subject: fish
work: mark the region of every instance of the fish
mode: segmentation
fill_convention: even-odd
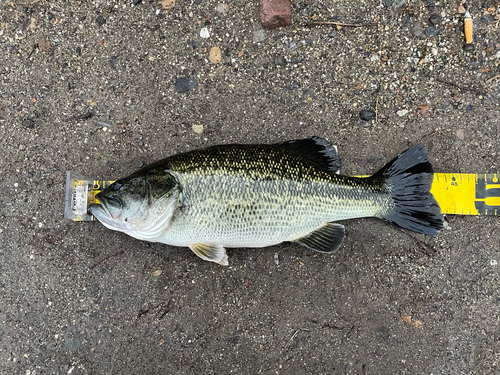
[[[436,235],[443,227],[443,217],[440,207],[430,191],[433,179],[432,166],[424,146],[416,145],[405,151],[370,177],[352,177],[340,175],[341,161],[335,148],[325,138],[311,137],[306,139],[287,141],[275,144],[231,144],[208,147],[174,155],[153,163],[126,177],[117,180],[96,195],[98,202],[90,205],[89,212],[107,228],[125,233],[137,239],[181,247],[188,247],[201,259],[228,266],[226,248],[261,248],[293,241],[319,253],[333,253],[343,244],[346,228],[336,221],[374,216],[398,227],[425,234]]]

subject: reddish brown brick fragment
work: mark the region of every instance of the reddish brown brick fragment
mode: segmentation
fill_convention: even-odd
[[[292,10],[290,0],[260,0],[260,20],[263,27],[270,30],[279,27],[283,27],[292,25],[291,14]]]

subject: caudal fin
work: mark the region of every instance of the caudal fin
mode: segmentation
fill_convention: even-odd
[[[392,202],[388,211],[379,217],[399,227],[423,234],[437,234],[443,227],[443,217],[439,205],[430,191],[433,179],[433,170],[426,151],[422,145],[416,145],[406,151],[390,162],[370,178],[380,182],[385,181],[385,187],[392,197]]]

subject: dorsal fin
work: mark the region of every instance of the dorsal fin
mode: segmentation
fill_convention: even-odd
[[[305,139],[288,141],[276,144],[283,147],[289,151],[301,156],[313,162],[322,169],[335,173],[341,169],[341,161],[336,150],[329,142],[322,138],[318,137],[312,137]]]

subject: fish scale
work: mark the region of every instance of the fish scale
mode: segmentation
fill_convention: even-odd
[[[241,148],[238,153],[231,149],[219,150],[215,154],[196,151],[169,160],[168,170],[173,171],[183,189],[182,196],[188,203],[188,208],[174,218],[172,226],[166,236],[159,241],[181,246],[195,242],[210,242],[219,241],[226,247],[264,247],[283,242],[297,239],[329,222],[357,217],[374,216],[389,205],[389,194],[376,192],[376,188],[361,178],[347,178],[324,171],[297,157],[289,157],[287,163],[283,163],[284,154],[263,146]]]
[[[440,209],[430,191],[432,183],[432,167],[422,145],[414,146],[389,163],[373,176],[366,178],[341,176],[336,174],[341,164],[334,148],[324,139],[315,137],[303,140],[290,141],[272,145],[221,145],[175,155],[152,164],[110,185],[95,196],[102,204],[91,204],[89,211],[108,228],[121,231],[139,239],[179,246],[188,246],[203,259],[227,265],[226,247],[265,247],[287,241],[295,241],[313,250],[326,253],[336,251],[344,240],[344,226],[333,222],[346,219],[366,217],[378,217],[398,226],[422,233],[435,234],[441,229],[443,220]]]

